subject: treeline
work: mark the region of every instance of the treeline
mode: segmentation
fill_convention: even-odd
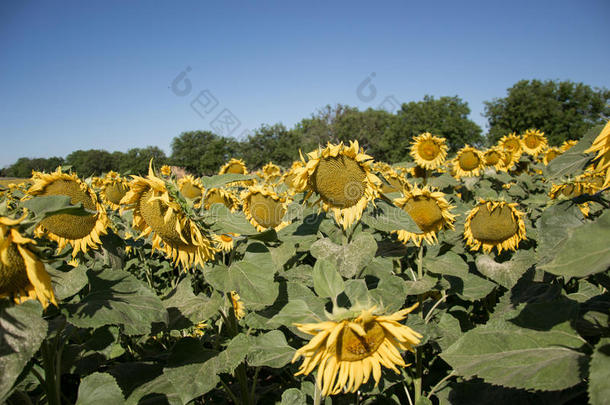
[[[79,150],[71,153],[64,159],[59,157],[30,159],[21,158],[14,164],[0,171],[0,177],[29,177],[32,170],[52,170],[59,165],[69,165],[82,176],[97,175],[112,170],[125,174],[146,174],[149,160],[153,157],[157,165],[166,164],[184,167],[189,172],[200,175],[216,173],[221,165],[233,157],[243,158],[249,168],[258,168],[270,161],[283,166],[288,166],[299,157],[299,148],[305,153],[327,143],[356,139],[376,159],[392,163],[407,160],[411,138],[423,132],[429,132],[445,137],[453,152],[465,144],[481,147],[495,143],[502,136],[513,131],[520,133],[530,128],[536,128],[544,131],[552,145],[558,145],[569,139],[578,139],[591,127],[610,117],[610,91],[568,81],[556,81],[522,80],[507,90],[507,96],[486,102],[484,116],[488,121],[488,133],[484,136],[480,127],[467,117],[471,113],[467,103],[456,96],[437,98],[426,95],[422,101],[404,103],[396,113],[372,109],[361,111],[356,108],[343,105],[327,106],[290,129],[281,124],[263,125],[243,140],[222,137],[208,131],[184,132],[172,140],[170,157],[156,146],[130,149],[126,152],[110,152],[103,150]]]

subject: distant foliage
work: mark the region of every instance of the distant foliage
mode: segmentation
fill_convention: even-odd
[[[17,162],[2,171],[2,177],[9,177],[26,178],[31,176],[33,170],[38,171],[52,171],[58,166],[64,164],[64,159],[60,157],[42,158],[32,158],[22,157],[17,160]]]

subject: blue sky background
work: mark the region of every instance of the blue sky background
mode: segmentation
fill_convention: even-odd
[[[343,103],[361,108],[376,107],[389,95],[402,102],[421,100],[426,93],[436,97],[457,95],[470,104],[471,118],[485,129],[483,101],[506,95],[506,89],[520,79],[554,79],[580,81],[593,86],[610,87],[610,53],[608,48],[610,4],[607,0],[575,1],[516,1],[506,2],[357,2],[261,2],[45,1],[4,1],[0,5],[0,167],[10,164],[20,157],[64,156],[76,149],[100,148],[112,151],[157,144],[169,154],[171,139],[186,130],[211,129],[210,122],[226,107],[242,122],[233,135],[279,121],[290,127],[327,104]],[[218,101],[218,107],[201,118],[189,105],[206,88]],[[192,90],[187,96],[178,96],[171,91],[172,81],[188,66]],[[372,72],[377,95],[370,103],[358,99],[356,88]]]

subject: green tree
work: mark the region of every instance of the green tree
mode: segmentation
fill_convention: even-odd
[[[514,131],[519,134],[531,128],[535,128],[544,131],[551,145],[558,145],[568,139],[580,139],[588,129],[597,124],[603,123],[603,115],[610,116],[610,91],[606,89],[593,89],[589,86],[582,83],[576,83],[569,81],[559,81],[521,80],[507,90],[508,96],[485,102],[485,109],[484,116],[488,119],[489,127],[488,139],[490,143],[496,143],[502,136]]]
[[[285,167],[289,167],[293,161],[299,158],[300,136],[296,132],[286,129],[282,123],[273,125],[263,125],[255,131],[253,135],[249,135],[247,139],[242,142],[240,146],[242,156],[246,162],[247,166],[252,169],[261,167],[270,161]]]
[[[89,150],[78,150],[71,153],[66,157],[66,163],[72,166],[72,169],[82,177],[86,177],[94,175],[98,176],[115,168],[115,162],[110,152],[103,150],[91,149]]]
[[[171,145],[172,149],[171,160],[172,164],[183,167],[189,172],[197,175],[208,174],[215,174],[219,170],[220,166],[227,162],[230,158],[236,156],[239,149],[238,142],[232,139],[219,136],[209,131],[192,131],[185,132],[173,139]]]
[[[120,152],[113,153],[114,159],[119,159],[118,164],[118,171],[125,175],[145,175],[148,173],[149,163],[152,158],[154,165],[157,169],[162,165],[167,163],[167,158],[163,150],[155,146],[148,146],[144,148],[134,148],[130,149],[125,153],[119,155]]]
[[[465,144],[478,145],[482,143],[481,128],[474,122],[468,118],[470,111],[468,104],[457,96],[450,97],[446,96],[436,99],[432,96],[426,95],[422,101],[403,103],[397,114],[393,127],[380,141],[379,148],[388,152],[387,161],[392,162],[397,162],[405,160],[409,154],[411,141],[413,137],[425,132],[429,132],[446,138],[450,151],[455,151]]]
[[[49,172],[54,171],[59,166],[64,165],[64,159],[60,157],[40,158],[33,158],[21,157],[14,164],[4,169],[3,176],[10,177],[27,178],[31,176],[33,170]]]

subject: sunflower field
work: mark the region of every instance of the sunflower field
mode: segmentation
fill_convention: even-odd
[[[356,142],[322,145],[285,169],[271,163],[251,172],[242,161],[232,158],[213,177],[176,176],[171,167],[151,165],[146,177],[112,173],[82,180],[66,166],[50,173],[34,172],[31,178],[0,186],[0,402],[11,404],[340,404],[605,404],[610,396],[610,240],[610,126],[592,128],[580,141],[549,147],[545,134],[534,129],[507,135],[486,151],[465,144],[455,155],[449,155],[445,138],[425,132],[413,139],[409,160],[392,166],[375,160]]]

